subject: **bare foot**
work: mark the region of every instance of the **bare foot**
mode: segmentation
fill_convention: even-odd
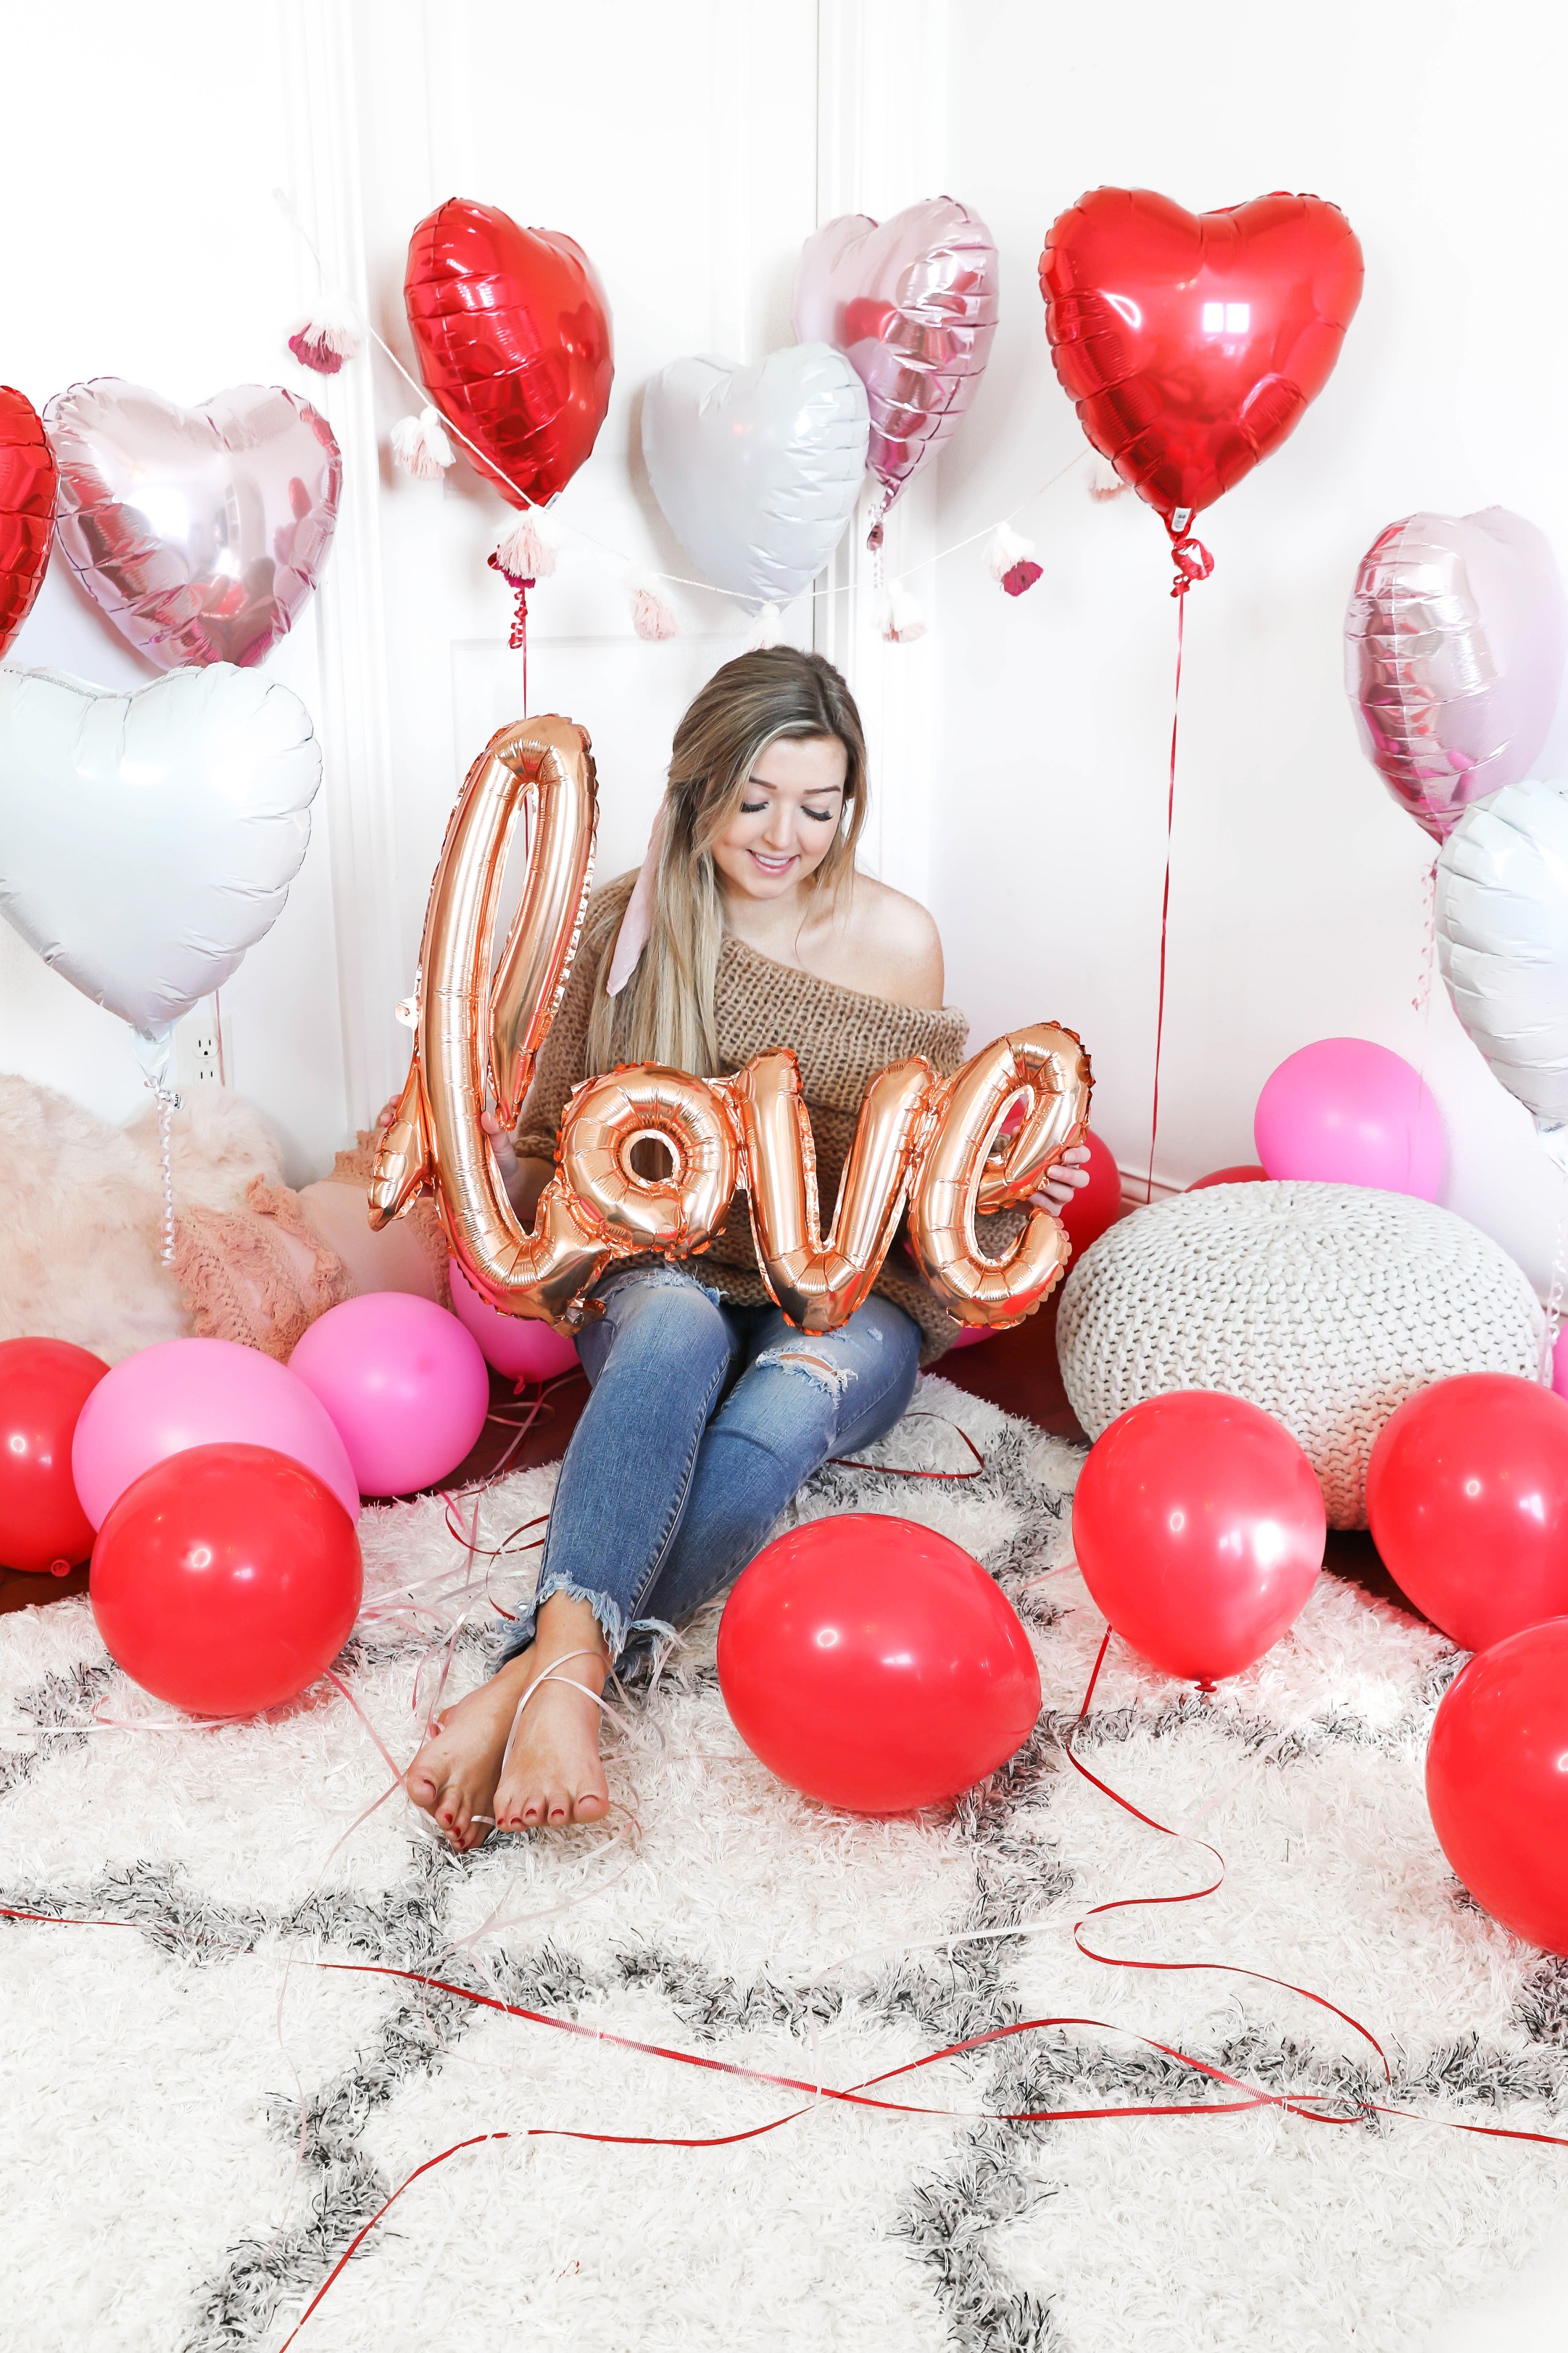
[[[588,1605],[554,1595],[541,1609],[534,1643],[479,1688],[446,1709],[408,1769],[405,1783],[412,1801],[431,1815],[458,1852],[471,1851],[488,1837],[492,1821],[509,1831],[595,1821],[608,1810],[607,1786],[598,1751],[598,1710],[590,1695],[602,1690],[607,1670],[600,1632]]]
[[[506,1663],[494,1677],[445,1710],[410,1767],[405,1779],[412,1802],[431,1815],[458,1852],[468,1852],[488,1837],[493,1814],[496,1782],[518,1707],[535,1673],[532,1649]]]
[[[524,1656],[531,1662],[530,1696],[517,1721],[515,1734],[495,1787],[493,1811],[499,1828],[510,1831],[593,1822],[603,1819],[608,1809],[607,1785],[599,1753],[599,1712],[593,1695],[602,1691],[608,1667],[599,1630],[589,1605],[556,1594],[541,1609],[534,1645]]]

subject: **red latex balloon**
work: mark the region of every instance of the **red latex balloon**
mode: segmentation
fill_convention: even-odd
[[[1268,1181],[1268,1173],[1261,1166],[1254,1164],[1237,1164],[1214,1171],[1194,1181],[1186,1189],[1190,1191],[1237,1184]]]
[[[1426,1795],[1436,1833],[1452,1869],[1486,1911],[1526,1941],[1568,1956],[1568,1620],[1556,1618],[1516,1634],[1472,1660],[1446,1694],[1436,1712],[1426,1759]]]
[[[1418,1609],[1461,1647],[1478,1651],[1568,1610],[1568,1402],[1537,1383],[1505,1374],[1479,1372],[1440,1380],[1405,1401],[1384,1425],[1369,1460],[1366,1485],[1369,1523],[1374,1544],[1392,1576]]]
[[[110,1653],[132,1679],[153,1695],[199,1715],[242,1716],[286,1702],[314,1681],[336,1656],[353,1630],[362,1593],[362,1561],[353,1524],[326,1485],[300,1463],[266,1448],[215,1443],[166,1458],[133,1482],[108,1513],[93,1549],[89,1593],[100,1632]]]
[[[571,237],[551,231],[520,228],[503,211],[477,203],[451,198],[419,223],[410,241],[405,280],[405,308],[424,380],[437,408],[484,454],[463,451],[513,506],[547,503],[566,483],[590,453],[605,414],[614,372],[610,315],[603,289],[588,258]]]
[[[1110,1148],[1092,1130],[1087,1130],[1082,1140],[1091,1154],[1088,1165],[1089,1184],[1077,1189],[1058,1217],[1071,1242],[1074,1261],[1078,1260],[1121,1215],[1121,1183],[1120,1172]]]
[[[781,1780],[829,1804],[865,1814],[893,1814],[941,1802],[976,1782],[1009,1757],[1030,1734],[1041,1705],[1038,1672],[1022,1623],[992,1578],[958,1546],[916,1523],[880,1514],[852,1514],[805,1523],[771,1543],[744,1571],[726,1603],[718,1640],[718,1672],[726,1704],[742,1738]]]
[[[1228,209],[1195,216],[1152,190],[1103,187],[1088,194],[1052,224],[1040,262],[1040,279],[1055,367],[1093,447],[1171,523],[1208,506],[1283,442],[1327,380],[1359,301],[1363,272],[1360,246],[1342,212],[1316,196],[1275,193]]]
[[[1074,1496],[1072,1527],[1075,1554],[1095,1603],[1127,1643],[1166,1673],[1208,1684],[1241,1671],[1263,1655],[1293,1623],[1311,1591],[1325,1550],[1326,1517],[1321,1492],[1310,1462],[1287,1430],[1258,1407],[1221,1393],[1184,1389],[1146,1400],[1120,1416],[1091,1448]]]
[[[56,506],[57,470],[40,417],[22,393],[0,385],[0,654],[4,653],[32,607],[47,569]]]
[[[93,1527],[79,1502],[71,1471],[72,1440],[82,1405],[110,1367],[96,1354],[56,1339],[27,1337],[0,1343],[0,1567],[37,1574],[66,1568],[89,1556],[94,1540]]]

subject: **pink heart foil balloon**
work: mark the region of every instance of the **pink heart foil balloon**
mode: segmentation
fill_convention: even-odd
[[[1440,844],[1447,839],[1468,805],[1527,776],[1552,725],[1563,681],[1568,625],[1563,586],[1549,543],[1538,527],[1508,510],[1494,506],[1464,518],[1418,512],[1384,528],[1361,561],[1345,622],[1346,680],[1363,747],[1394,798]]]
[[[325,419],[307,402],[281,387],[243,385],[220,393],[200,409],[186,409],[156,392],[108,376],[72,387],[49,401],[43,418],[60,476],[56,536],[67,560],[104,615],[138,651],[163,670],[221,661],[253,667],[286,635],[318,581],[331,547],[343,474],[338,446]]]
[[[864,216],[839,216],[816,232],[804,247],[794,286],[794,328],[798,341],[831,343],[845,353],[866,386],[870,417],[868,468],[884,488],[887,503],[947,438],[966,409],[986,364],[998,318],[997,253],[985,225],[963,205],[943,195],[917,204],[879,224]]]

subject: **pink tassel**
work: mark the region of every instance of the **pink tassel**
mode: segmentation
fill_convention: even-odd
[[[676,616],[650,583],[647,581],[634,584],[632,591],[632,615],[634,629],[640,639],[652,642],[667,640],[679,635],[679,625]]]
[[[329,375],[337,374],[345,364],[358,356],[362,332],[356,318],[343,305],[322,299],[297,322],[288,337],[288,347],[300,364],[315,372]]]
[[[917,601],[895,582],[889,586],[883,614],[881,635],[886,642],[903,644],[913,642],[927,634],[927,624]]]
[[[490,561],[514,586],[522,582],[531,583],[552,575],[556,568],[557,551],[543,538],[530,514],[525,512],[500,540]]]
[[[437,480],[454,461],[454,454],[438,413],[433,406],[426,406],[416,417],[401,418],[392,428],[391,442],[395,461],[415,480]]]
[[[987,565],[992,575],[1010,596],[1016,597],[1023,594],[1043,575],[1043,568],[1036,559],[1032,543],[1004,522],[998,525],[987,550]]]
[[[1091,455],[1089,488],[1090,496],[1099,502],[1106,502],[1118,497],[1131,487],[1100,452],[1096,451]]]

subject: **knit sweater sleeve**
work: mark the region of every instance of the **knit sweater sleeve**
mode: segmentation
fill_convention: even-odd
[[[519,1156],[554,1162],[561,1120],[570,1093],[589,1074],[586,1065],[586,1039],[596,990],[612,950],[636,876],[628,873],[595,892],[590,900],[567,987],[542,1050],[513,1144]]]

